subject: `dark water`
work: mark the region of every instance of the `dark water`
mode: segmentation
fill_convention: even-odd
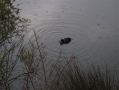
[[[23,17],[25,17],[31,19],[31,27],[35,29],[39,38],[39,42],[43,42],[46,46],[47,48],[47,52],[53,55],[57,55],[61,50],[64,55],[74,55],[78,56],[79,60],[84,63],[102,64],[106,64],[112,67],[113,67],[114,70],[118,70],[119,60],[119,5],[119,0],[22,0],[23,4],[21,6],[22,10],[23,9],[22,13]],[[66,37],[71,37],[72,39],[71,43],[67,45],[60,46],[59,41],[61,39]],[[31,39],[33,35],[33,33],[31,32],[26,36]]]

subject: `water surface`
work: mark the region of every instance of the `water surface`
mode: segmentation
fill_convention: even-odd
[[[22,0],[19,2],[23,2],[24,3],[20,6],[23,10],[22,12],[22,16],[31,19],[31,27],[35,29],[39,38],[39,42],[43,42],[46,46],[47,47],[47,51],[49,54],[56,55],[57,55],[61,50],[64,55],[76,55],[79,59],[81,62],[85,63],[102,64],[106,64],[110,66],[115,70],[119,69],[118,68],[119,62],[119,0]],[[60,46],[59,41],[61,39],[66,37],[71,37],[72,39],[71,43],[67,45]],[[32,31],[31,33],[27,35],[30,39],[31,39],[33,35]]]

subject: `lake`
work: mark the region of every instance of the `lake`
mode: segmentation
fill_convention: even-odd
[[[81,62],[85,64],[104,64],[108,65],[115,70],[119,70],[119,18],[119,0],[21,0],[18,2],[22,3],[20,7],[22,10],[21,15],[24,17],[31,19],[31,28],[35,29],[36,32],[39,39],[39,42],[41,42],[46,45],[46,49],[50,56],[51,55],[58,55],[60,51],[65,55],[74,55],[78,57],[80,61]],[[65,38],[68,37],[72,38],[72,40],[69,44],[60,46],[59,41],[63,38]],[[32,39],[33,35],[32,31],[26,36],[30,39]]]

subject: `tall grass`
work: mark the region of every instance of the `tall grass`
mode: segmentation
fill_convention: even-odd
[[[89,67],[91,68],[87,70],[84,70],[81,66],[80,68],[80,64],[75,63],[75,60],[71,61],[73,62],[68,61],[64,67],[58,67],[54,68],[55,70],[55,72],[57,72],[55,77],[54,78],[51,82],[52,83],[50,89],[51,90],[119,90],[119,85],[118,81],[115,76],[111,73],[111,71],[106,68],[104,69],[106,70],[101,70],[101,68],[99,67],[94,66],[94,65]]]
[[[2,49],[0,53],[0,90],[16,90],[13,88],[13,84],[15,86],[19,86],[18,88],[21,90],[119,90],[119,80],[116,78],[119,76],[114,75],[108,68],[108,67],[103,69],[98,66],[91,65],[88,69],[84,69],[79,62],[79,60],[74,56],[68,57],[64,57],[63,54],[60,53],[57,59],[52,64],[48,63],[47,62],[47,54],[46,54],[44,45],[40,44],[38,41],[37,35],[36,34],[34,30],[34,41],[29,41],[29,42],[26,46],[21,43],[23,43],[22,39],[20,42],[15,43],[10,46],[7,46]],[[20,81],[18,80],[22,80],[22,84],[20,88],[20,86],[15,84],[16,81]],[[17,68],[21,68],[20,72],[19,73]],[[20,64],[21,66],[18,65]]]
[[[3,46],[1,46],[0,51],[0,90],[10,90],[10,89],[12,85],[12,83],[15,79],[16,77],[16,79],[18,78],[14,75],[13,74],[15,70],[15,68],[18,62],[18,56],[17,56],[21,47],[20,48],[22,40],[18,41],[20,42],[15,42],[11,44],[6,44]]]

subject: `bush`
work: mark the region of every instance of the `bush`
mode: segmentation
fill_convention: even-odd
[[[25,23],[28,22],[28,20],[20,17],[19,12],[20,14],[20,9],[16,7],[18,6],[16,4],[15,6],[15,1],[17,0],[0,0],[0,45],[4,43],[6,40],[10,42],[12,40],[11,38],[15,36],[20,36],[24,34],[22,33],[25,29],[27,24]]]

